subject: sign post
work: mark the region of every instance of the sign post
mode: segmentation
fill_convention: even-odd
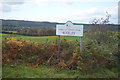
[[[58,58],[60,61],[60,34],[58,37]]]
[[[82,51],[82,37],[80,37],[80,51]]]
[[[68,21],[64,24],[57,24],[56,27],[56,35],[58,35],[58,57],[60,60],[60,35],[67,36],[80,36],[80,51],[82,51],[82,43],[83,29],[83,25],[78,24],[74,24],[70,21]]]

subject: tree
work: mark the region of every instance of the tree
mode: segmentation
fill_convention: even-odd
[[[104,18],[96,19],[96,18],[92,20],[91,24],[107,24],[111,21],[110,20],[111,15],[107,12],[106,13],[106,17]]]
[[[90,28],[89,29],[89,37],[93,39],[94,39],[99,43],[103,42],[103,43],[107,41],[108,39],[108,31],[109,31],[111,27],[111,26],[107,24],[109,24],[111,15],[107,12],[106,11],[106,15],[105,18],[96,19],[96,18],[92,20],[91,24],[92,24]]]

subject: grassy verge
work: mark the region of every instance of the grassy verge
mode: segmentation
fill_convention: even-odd
[[[22,65],[20,65],[15,67],[5,66],[3,68],[3,78],[72,78],[76,77],[73,75],[73,71],[70,71],[58,68],[54,68],[46,66],[40,66],[36,68],[34,67]]]
[[[4,66],[3,67],[3,78],[117,78],[117,73],[113,72],[116,70],[112,71],[111,71],[107,69],[103,69],[99,72],[98,72],[91,74],[83,74],[78,70],[69,70],[58,68],[48,66],[42,65],[41,65],[37,67],[28,66],[22,65],[14,66],[6,65]]]

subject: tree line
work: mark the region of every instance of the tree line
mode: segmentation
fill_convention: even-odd
[[[18,29],[17,34],[29,36],[52,36],[56,35],[56,30],[54,29],[50,29],[44,28],[46,29],[39,28],[41,29],[35,28],[33,29],[29,28],[31,29],[25,29],[19,30]]]

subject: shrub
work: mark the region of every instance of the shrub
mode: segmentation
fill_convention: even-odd
[[[26,63],[37,64],[45,63],[49,58],[52,54],[52,53],[56,53],[57,49],[56,44],[52,44],[52,42],[50,45],[46,46],[42,45],[44,44],[40,42],[36,43],[31,41],[19,40],[14,39],[16,38],[8,38],[4,40],[3,43],[4,46],[2,46],[3,50],[2,49],[3,57],[3,61],[4,65],[6,63],[17,63],[21,62],[24,63],[22,62]]]
[[[114,67],[116,67],[117,63],[117,56],[118,52],[116,51],[117,49],[117,43],[111,42],[109,45],[107,42],[103,44],[99,44],[98,41],[93,39],[94,40],[89,39],[86,43],[85,41],[83,45],[83,49],[81,52],[80,49],[79,42],[77,41],[65,40],[67,39],[61,40],[61,50],[60,55],[61,53],[60,61],[59,63],[58,54],[58,47],[57,41],[53,42],[50,42],[46,41],[45,43],[41,42],[37,42],[22,40],[18,40],[12,37],[13,38],[7,38],[3,39],[2,54],[3,52],[3,64],[8,64],[23,63],[35,65],[44,64],[48,64],[53,66],[57,66],[70,69],[78,69],[83,72],[86,73],[91,73],[95,72],[99,69],[102,68],[106,68],[110,69]],[[115,34],[117,35],[109,36],[112,40],[117,42],[118,41],[117,36],[119,35]],[[112,44],[113,49],[111,51],[111,48],[109,46]],[[117,39],[115,40],[112,39],[113,37]],[[108,39],[110,39],[109,37]],[[109,43],[109,40],[108,41]]]

